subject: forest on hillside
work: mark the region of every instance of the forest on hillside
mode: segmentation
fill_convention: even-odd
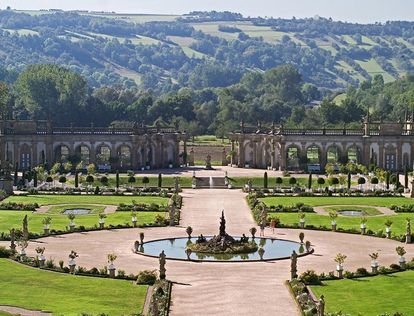
[[[366,25],[340,22],[328,18],[308,19],[281,19],[247,18],[237,13],[225,12],[194,12],[169,21],[136,21],[132,18],[115,15],[95,15],[77,12],[40,12],[43,14],[32,14],[10,10],[0,10],[0,66],[19,73],[31,64],[59,64],[83,76],[92,88],[117,85],[127,88],[137,87],[142,90],[150,90],[158,96],[185,88],[196,89],[228,87],[239,82],[244,74],[251,72],[262,72],[288,63],[299,71],[304,81],[323,89],[344,89],[351,85],[356,86],[381,74],[386,82],[395,80],[414,70],[414,22],[393,22]]]
[[[87,126],[92,123],[96,126],[127,126],[135,122],[151,125],[158,124],[162,126],[178,124],[181,130],[186,130],[190,135],[213,134],[222,137],[231,131],[238,129],[241,121],[248,125],[264,124],[269,125],[273,123],[295,128],[313,128],[317,126],[335,127],[349,126],[360,127],[363,119],[369,110],[372,120],[389,120],[396,121],[404,118],[406,113],[414,110],[414,76],[410,75],[387,84],[381,75],[376,75],[373,80],[364,81],[358,88],[349,87],[345,94],[330,93],[325,95],[321,104],[315,107],[309,106],[309,101],[322,98],[320,90],[314,85],[304,82],[300,72],[291,65],[282,65],[262,73],[248,72],[236,83],[228,87],[196,89],[183,88],[160,96],[151,91],[118,86],[94,88],[88,86],[87,80],[75,72],[57,65],[31,65],[19,74],[4,69],[0,70],[0,111],[3,118],[14,119],[51,119],[56,126]]]

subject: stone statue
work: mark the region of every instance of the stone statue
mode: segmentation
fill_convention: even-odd
[[[224,215],[224,209],[222,212],[222,217],[221,215],[220,221],[219,236],[223,237],[226,236],[226,221]]]
[[[226,150],[223,146],[222,157],[222,166],[227,166],[228,162],[227,159],[227,155]]]
[[[211,159],[211,157],[209,153],[206,158],[206,169],[208,170],[212,170]]]
[[[166,263],[166,256],[163,249],[159,256],[159,262],[160,266],[159,271],[160,275],[160,279],[163,280],[166,278],[166,271],[165,267]]]
[[[291,257],[291,278],[292,280],[297,278],[297,257],[298,257],[295,251],[293,251]]]
[[[177,176],[175,179],[175,193],[179,193],[179,179]]]
[[[14,228],[10,230],[10,239],[11,241],[10,248],[13,252],[14,251],[16,250],[16,246],[15,242],[16,238],[15,230]]]
[[[23,225],[23,238],[24,240],[28,240],[29,239],[28,222],[28,218],[26,214],[23,220],[22,227]]]
[[[323,316],[325,315],[324,310],[325,312],[325,304],[324,295],[321,295],[319,302],[318,309],[318,316]]]
[[[249,178],[248,182],[247,180],[248,192],[251,192],[252,188],[252,182]]]
[[[408,218],[407,217],[406,224],[406,244],[412,243],[411,242],[411,220]]]
[[[175,216],[176,206],[174,201],[170,206],[169,219],[169,226],[174,226],[175,224]]]
[[[138,252],[139,250],[140,242],[136,240],[134,244],[134,248],[135,252]]]

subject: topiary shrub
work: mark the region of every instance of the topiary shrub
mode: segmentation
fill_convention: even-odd
[[[156,272],[155,270],[151,271],[149,270],[145,270],[138,273],[137,282],[139,284],[143,284],[152,285],[156,282],[157,278]]]
[[[307,285],[321,285],[322,283],[320,279],[318,274],[313,270],[307,270],[300,275],[299,280],[306,284]]]

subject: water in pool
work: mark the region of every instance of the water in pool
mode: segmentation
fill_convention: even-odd
[[[186,252],[187,243],[195,243],[197,239],[196,237],[192,237],[191,239],[183,237],[184,238],[173,238],[146,242],[143,246],[140,246],[138,253],[142,253],[148,255],[158,257],[163,249],[167,258],[172,259],[203,261],[252,261],[261,260],[257,251],[252,253],[244,254],[219,254],[191,253],[188,259]],[[265,250],[263,257],[264,260],[289,258],[294,250],[299,255],[307,254],[304,245],[294,241],[265,238],[255,238],[255,242]],[[206,237],[209,239],[212,237]]]
[[[65,209],[63,213],[63,214],[67,215],[71,214],[80,215],[85,215],[89,214],[91,210],[89,209],[77,208],[75,209]]]

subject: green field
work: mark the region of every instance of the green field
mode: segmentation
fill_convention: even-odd
[[[9,305],[34,310],[43,310],[52,312],[57,315],[78,315],[85,313],[96,315],[103,313],[110,315],[128,315],[141,313],[144,303],[147,290],[147,286],[137,285],[129,281],[77,276],[40,270],[24,266],[6,259],[0,259],[0,278],[1,282],[0,293],[0,305]]]
[[[323,294],[325,298],[327,312],[333,313],[341,311],[345,314],[370,316],[383,315],[386,313],[393,316],[397,311],[403,315],[414,315],[414,306],[412,296],[414,289],[414,271],[408,271],[389,275],[349,280],[348,279],[331,281],[325,281],[323,286],[311,286],[313,292],[319,297]]]
[[[153,203],[162,205],[166,205],[168,202],[168,198],[165,198],[157,196],[119,196],[93,195],[42,195],[37,195],[19,196],[17,195],[8,197],[2,202],[4,203],[11,202],[28,204],[33,203],[38,203],[41,207],[42,205],[63,204],[96,204],[113,205],[117,205],[121,203],[130,204],[134,201],[138,203],[145,204],[149,204]]]
[[[278,205],[290,206],[299,202],[311,206],[336,205],[357,205],[376,206],[389,207],[393,205],[397,205],[412,204],[413,200],[408,198],[402,197],[319,197],[321,196],[313,197],[306,197],[284,196],[279,197],[267,197],[259,199],[264,202],[267,206]]]
[[[35,233],[43,233],[43,227],[42,220],[48,216],[52,218],[52,221],[50,227],[51,230],[68,230],[69,220],[66,215],[54,214],[41,214],[24,211],[0,211],[0,232],[4,232],[8,233],[11,228],[22,228],[22,220],[26,214],[28,217],[28,221],[29,231]],[[112,214],[108,214],[105,223],[106,226],[113,225],[124,225],[128,224],[132,225],[131,218],[131,214],[128,212],[117,212]],[[90,215],[77,215],[74,220],[76,227],[83,226],[86,228],[98,227],[99,226],[98,222],[99,218],[95,213]],[[164,217],[165,213],[163,212],[138,212],[137,215],[138,225],[154,223],[157,215]]]

